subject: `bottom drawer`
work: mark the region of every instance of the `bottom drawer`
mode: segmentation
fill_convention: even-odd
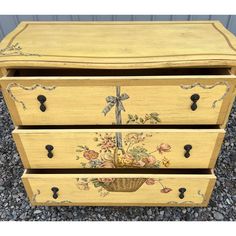
[[[124,170],[115,173],[108,170],[102,173],[95,170],[89,173],[82,170],[26,170],[22,178],[24,184],[32,205],[88,205],[135,206],[133,205],[142,206],[207,206],[215,183],[216,177],[211,170],[179,170],[151,170],[147,173],[139,170],[134,170],[130,171]]]

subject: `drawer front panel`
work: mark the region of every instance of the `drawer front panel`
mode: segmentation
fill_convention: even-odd
[[[114,123],[114,115],[110,113],[106,116],[101,112],[106,104],[105,98],[110,94],[115,94],[115,87],[103,86],[98,87],[89,86],[79,87],[81,86],[65,87],[59,86],[52,90],[46,90],[40,87],[31,91],[25,90],[18,86],[11,89],[10,96],[15,105],[15,110],[18,114],[18,121],[16,124],[20,123],[26,125],[48,125],[91,124],[110,124]],[[37,97],[43,94],[45,102],[41,104]],[[40,105],[44,105],[47,110],[43,111],[40,110]],[[55,87],[51,86],[45,86],[49,89]]]
[[[217,130],[202,130],[192,129],[188,130],[162,129],[149,129],[145,130],[137,129],[95,130],[91,129],[85,130],[53,129],[49,130],[35,130],[17,129],[12,133],[24,164],[25,168],[210,168],[214,167],[215,162],[224,136],[225,131],[221,129]]]
[[[127,124],[217,124],[222,105],[222,97],[226,91],[226,87],[223,85],[218,86],[213,89],[204,89],[197,86],[190,89],[184,89],[180,86],[170,86],[166,85],[164,86],[147,86],[143,87],[137,86],[127,86],[121,89],[122,91],[128,94],[132,99],[128,99],[125,103],[126,112],[122,114],[123,122]],[[195,103],[192,96],[198,98]]]
[[[2,82],[3,92],[14,121],[16,125],[64,125],[87,124],[128,124],[133,125],[142,124],[146,125],[153,124],[219,124],[223,123],[232,90],[231,82],[226,80],[211,80],[207,83],[196,82],[195,80],[184,80],[180,78],[175,80],[164,80],[158,79],[136,80],[127,78],[116,79],[118,78],[103,80],[83,80],[80,78],[72,80],[68,79],[52,80],[34,80],[32,77],[27,80],[10,80],[7,78]]]
[[[215,181],[215,177],[213,174],[199,175],[192,175],[156,174],[152,175],[144,174],[85,174],[25,174],[22,178],[32,204],[35,205],[144,205],[177,206],[207,206]]]

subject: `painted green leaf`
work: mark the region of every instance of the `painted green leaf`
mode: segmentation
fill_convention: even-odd
[[[76,148],[76,152],[83,152],[85,150],[77,149]]]
[[[82,181],[87,182],[88,182],[88,178],[81,178]]]
[[[150,116],[153,117],[158,117],[160,115],[157,113],[150,113]]]
[[[93,186],[97,188],[103,186],[103,183],[102,183],[98,181],[92,183],[95,185]]]
[[[128,113],[128,118],[131,119],[133,119],[133,115],[129,114]]]
[[[87,167],[86,166],[86,163],[82,163],[84,162],[80,163],[83,168]]]
[[[148,150],[141,146],[136,146],[129,150],[129,153],[137,160],[142,159],[140,158],[149,156],[148,152],[146,151]]]

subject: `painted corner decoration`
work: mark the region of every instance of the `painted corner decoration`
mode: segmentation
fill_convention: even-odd
[[[191,89],[198,86],[202,88],[203,89],[212,89],[216,87],[216,86],[223,85],[226,87],[225,93],[219,98],[213,101],[211,108],[212,106],[213,110],[216,106],[216,103],[222,101],[226,96],[230,89],[230,86],[228,82],[224,81],[219,81],[221,82],[217,82],[211,85],[208,85],[202,84],[198,82],[194,83],[190,85],[181,85],[179,86],[183,89]]]
[[[74,203],[68,200],[57,201],[55,200],[48,200],[44,202],[44,204],[48,204],[49,205],[51,204],[56,205],[66,204],[70,204]],[[38,188],[36,191],[32,196],[31,201],[32,203],[36,203],[38,202],[36,198],[41,194],[41,192]]]
[[[144,184],[148,185],[152,185],[159,184],[161,188],[160,189],[160,193],[162,193],[166,194],[172,191],[172,189],[166,186],[162,183],[162,179],[144,178],[90,178],[92,179],[86,178],[78,178],[77,181],[77,186],[80,190],[84,190],[89,191],[91,185],[97,188],[98,192],[101,197],[105,197],[106,196],[111,192],[135,192]]]
[[[9,45],[2,49],[0,49],[0,56],[41,56],[37,54],[28,53],[24,52],[22,47],[18,44],[20,43],[14,43],[16,44]]]
[[[167,202],[167,204],[174,205],[184,204],[184,205],[188,204],[201,205],[206,203],[207,202],[207,198],[206,198],[205,194],[202,193],[201,190],[198,190],[196,196],[197,196],[201,198],[202,198],[202,202],[199,203],[195,203],[194,201],[183,201],[179,202],[175,201],[171,201]]]
[[[82,167],[85,168],[158,168],[162,167],[166,168],[170,167],[170,161],[167,157],[169,152],[171,152],[171,145],[167,143],[160,143],[153,147],[153,149],[149,150],[145,147],[145,140],[153,136],[151,133],[138,133],[134,132],[125,134],[123,139],[123,143],[119,144],[123,147],[122,148],[118,148],[116,139],[116,135],[113,133],[95,133],[94,142],[96,148],[90,148],[87,146],[82,145],[78,145],[76,149],[76,159],[80,161]]]
[[[24,102],[25,101],[20,100],[13,94],[12,89],[12,88],[17,87],[27,91],[32,91],[38,88],[40,88],[44,90],[51,91],[56,89],[56,86],[46,86],[39,84],[35,84],[31,86],[27,87],[22,85],[18,83],[13,82],[13,83],[8,84],[7,88],[6,89],[6,90],[10,96],[11,98],[12,99],[17,103],[21,104],[23,109],[26,110],[27,108]]]

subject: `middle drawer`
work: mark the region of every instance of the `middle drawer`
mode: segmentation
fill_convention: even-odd
[[[225,131],[222,129],[20,129],[16,128],[12,133],[25,168],[213,168],[221,146]]]

